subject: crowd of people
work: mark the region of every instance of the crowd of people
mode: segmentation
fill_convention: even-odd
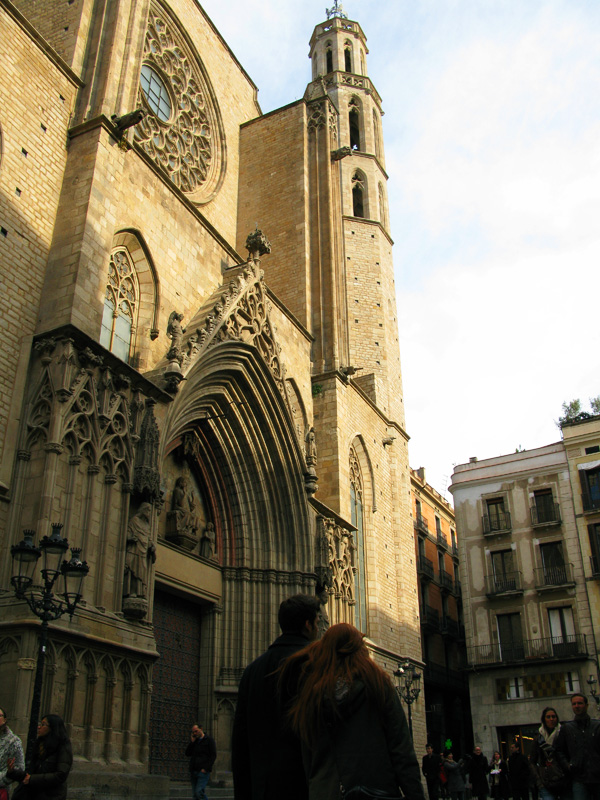
[[[600,721],[589,717],[587,696],[576,692],[571,697],[571,704],[574,715],[573,719],[561,724],[556,710],[551,707],[544,708],[541,715],[541,724],[535,737],[528,758],[522,753],[517,742],[509,743],[508,756],[505,760],[499,751],[495,751],[489,761],[479,745],[469,754],[456,761],[451,752],[436,754],[428,743],[422,762],[422,772],[426,780],[430,800],[449,798],[453,800],[465,800],[468,790],[471,797],[484,800],[490,797],[494,800],[538,800],[600,800]]]
[[[488,800],[600,800],[600,720],[589,718],[587,697],[577,692],[570,697],[574,718],[561,724],[555,708],[543,708],[540,725],[527,758],[514,741],[505,760],[498,750],[488,759],[478,744],[470,754],[457,758],[449,750],[439,755],[428,743],[420,771],[405,715],[389,676],[370,656],[362,634],[347,622],[333,625],[318,639],[321,607],[317,597],[295,595],[282,602],[278,615],[282,633],[262,655],[246,668],[240,683],[232,739],[232,765],[236,800],[421,800],[425,800],[421,772],[425,779],[430,800]],[[0,707],[0,800],[8,800],[8,788],[13,784],[11,800],[67,800],[67,780],[73,761],[71,744],[61,717],[46,713],[38,725],[37,738],[26,764],[20,739],[9,729],[5,710]],[[193,724],[187,749],[194,800],[206,800],[205,790],[217,755],[215,743],[200,724]]]

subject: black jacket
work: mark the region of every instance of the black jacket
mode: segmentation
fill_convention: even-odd
[[[423,756],[422,761],[422,772],[428,783],[439,783],[440,779],[440,772],[442,765],[442,759],[440,755],[433,752],[432,754]]]
[[[31,776],[28,785],[22,784],[14,790],[13,796],[23,800],[65,800],[67,793],[67,778],[71,769],[73,761],[72,749],[70,741],[59,744],[55,749],[48,753],[40,753],[40,741],[38,738],[33,756],[25,771],[12,770],[7,773],[7,777],[21,782],[27,772]]]
[[[347,790],[360,785],[386,792],[390,796],[401,797],[399,786],[406,800],[425,800],[417,761],[405,716],[396,692],[390,688],[385,697],[383,713],[368,696],[363,682],[357,679],[349,688],[348,695],[338,701],[337,709],[340,716],[330,713],[328,722],[315,732],[314,740],[302,745],[305,768],[309,781],[311,800],[330,800],[339,796],[340,784]]]
[[[529,763],[526,757],[519,752],[513,752],[508,759],[508,778],[511,788],[518,793],[524,792],[529,786],[530,772]]]
[[[240,683],[232,736],[232,765],[236,800],[308,800],[308,789],[304,772],[299,741],[286,725],[277,694],[277,669],[284,660],[309,644],[309,640],[298,634],[282,634],[271,645],[266,652],[248,666],[244,672]]]
[[[585,784],[600,784],[600,720],[591,718],[586,714],[562,724],[554,747],[564,767],[568,765],[572,779]]]
[[[207,772],[211,772],[217,754],[214,740],[205,733],[203,737],[190,742],[186,749],[185,755],[190,758],[190,772],[199,772],[203,770]]]

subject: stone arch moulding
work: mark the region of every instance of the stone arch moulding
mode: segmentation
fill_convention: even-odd
[[[376,489],[374,473],[370,456],[362,434],[356,434],[351,440],[348,445],[348,452],[354,447],[360,466],[363,482],[364,496],[370,498],[371,509],[365,509],[373,512],[377,511]]]
[[[216,95],[206,69],[194,43],[184,27],[161,0],[151,0],[142,59],[142,64],[151,68],[168,95],[170,110],[166,119],[155,114],[140,83],[138,91],[138,107],[143,107],[148,113],[134,129],[134,141],[146,154],[194,204],[203,205],[211,201],[218,192],[224,179],[227,163],[227,149],[223,123]]]
[[[194,365],[171,407],[165,433],[163,456],[192,432],[198,439],[198,458],[204,460],[203,473],[210,484],[208,489],[210,512],[221,516],[213,521],[222,539],[221,565],[228,566],[311,573],[313,569],[313,548],[310,533],[308,505],[304,481],[305,466],[304,457],[287,403],[268,366],[254,347],[242,341],[223,341],[208,349]]]
[[[157,271],[149,249],[141,232],[133,228],[123,228],[114,234],[112,248],[112,252],[122,249],[126,250],[135,268],[140,291],[140,298],[135,342],[133,344],[133,353],[138,362],[144,360],[144,350],[148,349],[147,339],[154,340],[159,336],[158,323],[160,307],[160,284]],[[144,364],[139,363],[135,365],[143,370]]]

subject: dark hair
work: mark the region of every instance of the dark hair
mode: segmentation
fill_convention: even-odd
[[[0,707],[0,714],[4,715],[5,721],[8,719],[5,708],[4,707]]]
[[[300,673],[298,690],[289,708],[289,718],[292,729],[306,742],[313,741],[315,732],[325,721],[326,708],[339,716],[340,712],[336,700],[336,688],[342,683],[351,684],[357,677],[363,682],[368,696],[382,713],[387,698],[394,692],[389,675],[371,659],[361,632],[348,623],[340,623],[329,627],[322,639],[311,644],[289,658],[281,668],[280,686],[292,684],[294,674]]]
[[[560,722],[558,713],[555,708],[551,707],[545,707],[542,712],[541,717],[541,722],[543,727],[547,730],[549,730],[548,729],[545,722],[545,717],[548,711],[553,711],[556,715],[557,719],[557,723],[559,723]]]
[[[44,757],[58,750],[60,745],[70,741],[62,718],[55,714],[45,714],[40,718],[48,721],[49,732],[43,737],[38,736],[34,749],[34,757],[39,755]]]
[[[318,597],[301,594],[297,594],[288,598],[281,603],[278,614],[278,622],[283,633],[299,633],[303,632],[305,626],[305,622],[308,621],[313,624],[320,610],[321,606]]]
[[[580,697],[583,699],[586,706],[588,705],[588,699],[586,695],[577,692],[571,695],[570,700],[571,700],[575,697]]]
[[[433,745],[432,747],[431,743],[427,742],[426,745],[426,749],[430,747],[433,749]]]

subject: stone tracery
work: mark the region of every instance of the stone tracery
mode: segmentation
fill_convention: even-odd
[[[173,183],[184,192],[192,195],[192,200],[205,201],[219,178],[221,142],[214,99],[195,55],[176,26],[158,4],[152,4],[143,53],[144,63],[150,67],[166,85],[171,98],[169,118],[165,119],[166,113],[148,113],[135,128],[134,138],[153,161],[166,171]],[[151,107],[141,86],[138,95],[138,105]]]

